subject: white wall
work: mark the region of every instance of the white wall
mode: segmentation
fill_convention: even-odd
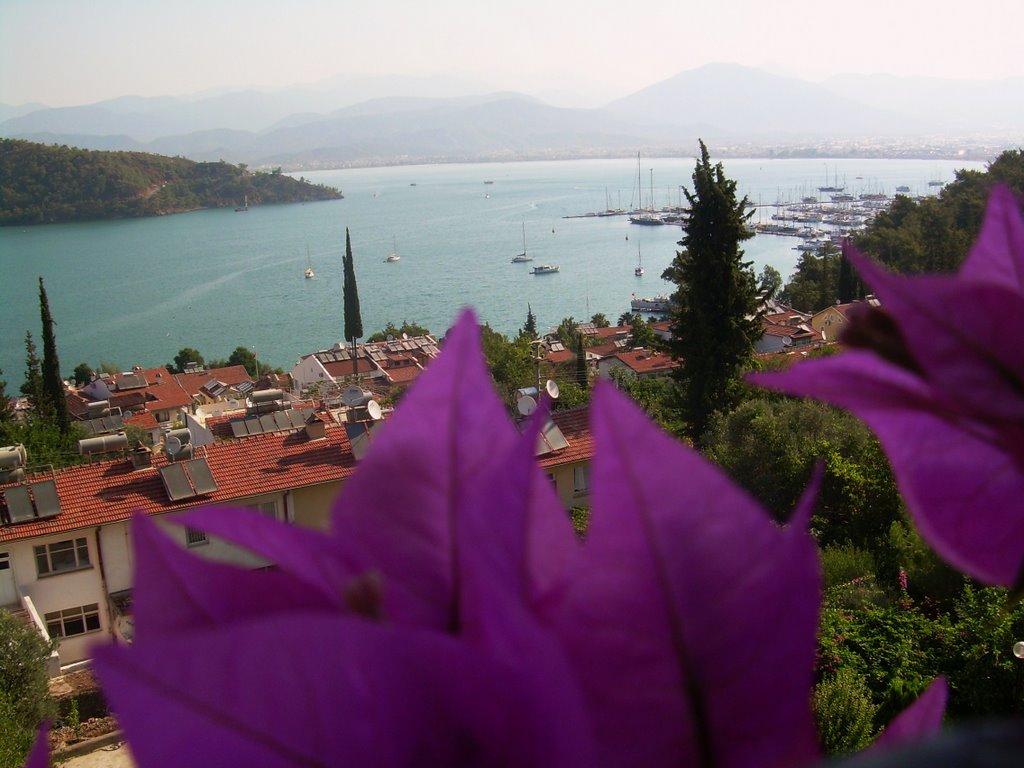
[[[17,581],[23,594],[31,598],[45,624],[45,614],[95,603],[99,606],[100,631],[61,639],[59,648],[60,662],[62,666],[89,658],[88,646],[94,641],[105,639],[109,624],[106,596],[103,590],[96,539],[96,529],[91,528],[11,543],[11,564]],[[85,538],[88,546],[90,566],[82,569],[42,576],[38,575],[34,551],[34,547],[60,541]]]

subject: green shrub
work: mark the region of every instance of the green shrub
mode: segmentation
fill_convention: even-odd
[[[861,750],[871,743],[876,733],[875,720],[877,707],[873,702],[864,679],[852,669],[846,668],[823,680],[816,686],[813,696],[814,712],[822,747],[826,755],[833,756],[847,754]]]
[[[823,547],[821,552],[824,575],[824,586],[826,590],[864,577],[875,576],[875,563],[873,555],[868,551],[848,542],[843,544],[834,544]]]

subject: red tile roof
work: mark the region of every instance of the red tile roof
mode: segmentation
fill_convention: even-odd
[[[259,495],[340,480],[354,472],[355,463],[344,427],[328,425],[325,439],[310,441],[302,431],[285,434],[266,434],[207,446],[196,454],[206,456],[218,490],[208,495],[175,502],[170,502],[157,468],[168,464],[163,454],[153,453],[153,468],[134,470],[126,458],[70,467],[55,473],[61,513],[52,519],[0,526],[0,543],[92,527],[127,519],[136,510],[151,514],[211,504],[224,504]]]
[[[190,396],[195,397],[199,392],[200,388],[212,380],[216,380],[228,386],[235,386],[251,379],[246,369],[241,365],[214,368],[198,372],[173,375],[176,381]]]
[[[353,375],[353,364],[351,359],[342,361],[323,362],[321,363],[328,372],[334,378],[341,378]],[[356,369],[359,375],[363,375],[375,372],[379,370],[377,366],[370,359],[363,357],[358,357]]]
[[[163,453],[153,453],[153,467],[135,470],[127,458],[102,461],[67,468],[56,472],[56,483],[62,511],[54,518],[0,526],[0,543],[91,528],[128,519],[134,511],[155,514],[211,504],[227,504],[260,495],[347,479],[355,470],[355,462],[345,429],[322,417],[327,425],[325,439],[310,441],[304,432],[272,433],[218,442],[198,450],[196,456],[206,458],[218,489],[213,493],[176,502],[169,500],[158,469],[168,463]],[[553,412],[552,417],[565,436],[568,446],[541,457],[539,462],[543,468],[590,460],[593,455],[593,442],[586,408]]]
[[[667,372],[677,367],[679,363],[669,355],[642,349],[620,352],[614,356],[637,374],[648,374],[658,372]]]
[[[129,425],[146,429],[156,429],[159,425],[155,417],[152,413],[147,412],[135,415],[125,419],[125,423]]]
[[[389,367],[384,370],[388,378],[392,383],[406,385],[413,381],[422,373],[423,369],[415,365],[406,365],[408,366]]]
[[[539,463],[544,468],[585,461],[589,461],[594,456],[594,442],[592,433],[589,427],[589,417],[587,408],[582,407],[552,412],[552,419],[562,432],[569,446],[539,457]]]

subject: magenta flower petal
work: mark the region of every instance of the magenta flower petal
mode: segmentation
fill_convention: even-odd
[[[583,556],[556,626],[577,667],[607,765],[661,766],[700,765],[761,767],[798,764],[817,757],[817,742],[809,700],[815,654],[820,580],[816,545],[805,530],[779,528],[756,502],[732,484],[722,472],[657,429],[633,404],[609,387],[595,389],[591,418],[597,443],[592,518]]]
[[[892,721],[870,747],[868,751],[885,750],[897,747],[935,735],[939,732],[945,711],[948,689],[945,678],[938,676],[918,698]]]
[[[48,745],[49,723],[44,723],[38,730],[33,746],[27,758],[23,768],[48,768],[49,764],[49,752]]]
[[[511,667],[526,668],[545,683],[544,694],[539,699],[532,716],[559,722],[559,764],[593,767],[597,758],[593,730],[583,702],[582,691],[566,655],[573,651],[562,646],[556,636],[538,623],[534,613],[564,595],[566,567],[581,550],[566,513],[534,457],[539,422],[534,421],[523,433],[504,460],[476,478],[467,488],[465,511],[459,519],[459,540],[473,543],[460,549],[460,581],[458,585],[460,613],[460,639]]]
[[[178,522],[219,537],[263,558],[306,584],[307,588],[321,592],[331,600],[337,600],[350,586],[353,579],[362,576],[367,570],[359,564],[365,559],[354,548],[354,543],[336,538],[321,532],[279,522],[247,508],[207,507],[193,510],[178,517]],[[396,587],[392,586],[393,600],[401,600]]]
[[[991,192],[979,238],[965,260],[959,273],[961,278],[1004,285],[1024,295],[1024,223],[1018,203],[1011,189],[1000,183]]]
[[[1024,347],[1024,295],[1006,286],[985,282],[968,282],[961,277],[933,276],[904,277],[890,273],[848,245],[845,253],[877,293],[887,314],[897,319],[900,335],[924,376],[935,388],[945,392],[963,408],[994,419],[1010,419],[1024,424],[1024,357],[1019,353]]]
[[[565,587],[567,565],[580,554],[580,543],[575,534],[569,517],[546,475],[538,467],[535,456],[536,439],[547,411],[542,406],[534,415],[505,455],[492,463],[488,470],[474,477],[467,486],[465,513],[460,519],[462,539],[475,544],[460,553],[462,557],[473,561],[474,571],[502,584],[504,591],[520,597],[520,604],[534,610],[546,600],[557,599]]]
[[[333,511],[333,535],[362,552],[362,568],[379,570],[387,583],[414,597],[413,607],[386,604],[387,615],[395,620],[439,628],[457,629],[459,621],[458,592],[461,547],[471,545],[459,541],[458,520],[466,511],[466,488],[505,456],[518,436],[493,388],[479,344],[479,329],[472,313],[467,310],[446,337],[443,353],[426,370],[379,433],[362,466],[343,489]]]
[[[110,646],[99,649],[94,663],[140,765],[226,766],[415,765],[559,766],[559,721],[533,716],[542,684],[528,667],[514,670],[491,662],[448,635],[351,619],[298,612],[294,615],[238,622],[231,631],[203,630],[151,638],[130,648]]]
[[[153,521],[141,514],[132,519],[132,532],[136,566],[133,611],[136,637],[144,637],[176,630],[225,624],[241,619],[287,611],[317,609],[338,612],[343,608],[339,592],[329,593],[282,571],[243,570],[231,565],[209,561],[186,551],[163,533]]]

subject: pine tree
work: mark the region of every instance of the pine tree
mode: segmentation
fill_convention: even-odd
[[[48,300],[43,279],[40,275],[39,280],[39,295],[43,341],[43,355],[41,371],[43,392],[48,404],[48,409],[61,432],[65,434],[70,430],[70,419],[67,406],[64,382],[61,375],[54,331],[54,322],[48,304]]]
[[[344,335],[346,340],[351,342],[353,347],[353,374],[357,375],[356,340],[363,335],[358,293],[356,282],[349,230],[346,227],[346,250],[343,262],[344,269],[343,290],[344,316]]]
[[[690,209],[680,250],[662,277],[677,285],[671,320],[672,340],[670,344],[672,354],[683,361],[676,374],[689,436],[699,442],[712,413],[730,408],[738,400],[740,377],[752,359],[754,343],[762,333],[758,311],[757,288],[750,262],[745,262],[739,244],[754,235],[747,228],[747,199],[736,200],[736,182],[726,178],[721,163],[711,164],[706,146],[700,141],[701,154],[692,177],[695,190],[685,192]]]

